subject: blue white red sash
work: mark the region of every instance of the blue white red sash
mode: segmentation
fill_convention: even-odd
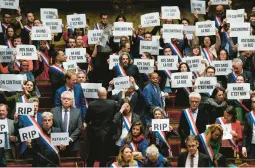
[[[222,26],[222,22],[220,18],[220,17],[215,16],[215,23],[217,28],[220,28],[218,27]]]
[[[126,72],[124,71],[123,67],[119,66],[121,65],[116,65],[117,71],[121,76],[127,76]]]
[[[165,132],[163,131],[156,131],[156,133],[160,138],[167,146],[168,147],[168,151],[169,157],[172,157],[172,153],[171,148],[166,139]]]
[[[237,99],[238,104],[244,109],[248,112],[251,111],[243,104],[241,99]]]
[[[14,48],[14,47],[10,39],[8,40],[7,40],[6,44],[8,47],[9,48]]]
[[[27,25],[25,25],[24,28],[27,32],[31,32],[32,31],[32,27],[31,27]]]
[[[188,109],[184,109],[184,113],[189,125],[191,131],[194,136],[199,134],[199,133],[194,120],[190,110],[190,108],[186,108]]]
[[[46,46],[48,50],[50,49],[50,45],[48,41],[46,41]]]
[[[137,38],[141,40],[144,40],[144,37],[139,35],[137,35]]]
[[[84,98],[87,109],[89,104],[86,98]]]
[[[64,75],[64,69],[55,64],[51,66],[50,67],[59,74],[62,75]]]
[[[101,30],[101,25],[100,27],[99,23],[96,23],[95,28],[96,26],[96,30]]]
[[[137,146],[138,145],[136,145],[132,142],[130,142],[129,146],[130,146],[133,152],[137,152],[138,151]]]
[[[119,162],[116,162],[112,163],[111,167],[116,168],[120,168],[121,166],[117,163]]]
[[[203,146],[206,152],[210,157],[213,162],[214,158],[213,160],[214,157],[214,153],[210,144],[207,143],[206,138],[206,134],[205,133],[201,133],[200,135],[199,133],[199,136],[201,140]]]
[[[224,34],[224,36],[228,44],[229,44],[229,36],[227,32],[223,32]]]
[[[40,55],[44,63],[49,67],[50,66],[49,61],[46,55],[42,52],[40,52]]]
[[[188,96],[189,96],[191,92],[189,88],[184,87],[183,89],[187,95]]]
[[[171,49],[173,53],[173,55],[177,55],[178,57],[179,62],[183,61],[182,60],[182,54],[176,45],[171,43],[172,42],[168,43],[168,44]]]
[[[195,79],[196,77],[196,80],[199,76],[200,78],[200,76],[199,72],[192,72]]]
[[[19,99],[21,103],[27,103],[27,97],[24,95],[23,95],[19,97]]]
[[[164,70],[165,73],[170,80],[171,78],[171,74],[172,74],[171,70]]]
[[[249,115],[251,122],[252,120],[253,125],[255,125],[255,117],[253,113],[253,111],[251,111],[250,113],[249,111]]]
[[[123,122],[125,126],[125,127],[127,130],[129,132],[131,128],[132,124],[128,117],[129,116],[123,116]]]
[[[19,70],[20,68],[20,62],[17,60],[15,60],[15,64],[18,68]]]
[[[237,76],[236,75],[233,71],[232,73],[232,77],[234,81],[235,83],[236,81]]]
[[[8,24],[2,23],[3,26],[6,30],[8,28],[10,24],[6,25]]]
[[[202,48],[202,51],[204,56],[207,60],[209,63],[210,65],[212,62],[212,58],[211,58],[209,50],[206,48]]]

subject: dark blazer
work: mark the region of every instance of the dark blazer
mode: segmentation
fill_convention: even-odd
[[[158,106],[161,107],[163,107],[163,101],[160,88],[158,87],[160,86],[156,86],[157,88],[157,93],[154,86],[150,81],[145,87],[143,91],[143,92],[145,99],[146,105],[149,111],[152,107]]]
[[[131,76],[135,79],[136,83],[139,83],[140,79],[139,78],[139,71],[137,66],[132,64],[130,64],[126,67],[123,67],[124,71],[125,71],[127,76]],[[112,70],[113,71],[113,75],[112,78],[115,78],[122,75],[117,71],[117,66],[114,66]]]
[[[243,147],[249,148],[250,144],[251,146],[252,137],[254,136],[253,133],[253,123],[251,119],[250,118],[249,113],[246,113],[244,121],[244,126],[243,137],[243,141],[242,143]]]
[[[179,134],[181,138],[181,146],[184,147],[185,147],[185,142],[186,138],[190,135],[190,128],[187,120],[184,113],[184,110],[182,110],[179,124],[178,131]],[[206,129],[206,125],[210,124],[209,123],[208,115],[206,111],[202,108],[199,108],[198,111],[196,122],[196,126],[198,130],[199,133],[203,133]]]
[[[76,108],[80,109],[81,114],[82,118],[82,120],[83,122],[86,114],[87,109],[85,101],[85,99],[82,88],[81,89],[81,85],[77,84],[75,84],[73,90],[74,88],[74,94],[75,104]],[[64,91],[68,91],[66,89],[66,85],[65,85],[61,87],[56,91],[55,98],[55,107],[59,107],[62,106],[61,101],[61,95]]]
[[[253,90],[254,90],[254,79],[251,73],[251,72],[245,70],[244,69],[242,74],[245,78],[245,83],[250,83],[250,89]],[[227,77],[228,79],[228,83],[235,83],[232,73],[231,73],[230,74],[229,73]]]
[[[210,158],[206,155],[199,152],[198,167],[209,167]],[[186,161],[188,156],[188,152],[181,152],[178,157],[178,162],[177,167],[185,167]]]
[[[73,140],[69,142],[69,145],[66,150],[76,151],[80,150],[80,145],[79,140],[78,140],[81,134],[82,128],[82,123],[80,110],[76,108],[71,107],[70,110],[69,126],[68,127],[69,137]],[[63,132],[62,119],[62,107],[56,107],[51,110],[51,113],[52,111],[54,117],[54,121],[53,126],[57,128],[61,128],[62,133]]]

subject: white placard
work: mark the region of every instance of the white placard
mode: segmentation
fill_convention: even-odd
[[[19,115],[27,115],[34,116],[34,104],[32,103],[18,103],[17,101],[16,106],[16,111],[18,114]]]
[[[113,32],[113,36],[132,36],[133,34],[133,23],[129,22],[114,22]]]
[[[183,28],[183,32],[187,33],[186,34],[186,36],[188,40],[192,40],[193,36],[195,33],[196,27],[194,26],[184,26]]]
[[[65,52],[66,52],[67,57],[67,61],[73,61],[77,63],[86,63],[86,48],[66,48]]]
[[[24,79],[24,75],[22,74],[0,74],[0,90],[3,91],[7,91],[11,92],[18,91],[23,91],[22,87]]]
[[[0,63],[10,63],[12,60],[14,51],[16,51],[16,48],[0,48]]]
[[[0,132],[8,132],[8,124],[7,119],[0,119]]]
[[[43,22],[43,25],[50,27],[51,31],[51,33],[62,33],[62,19],[47,19],[49,20],[45,20],[41,21]]]
[[[5,45],[0,45],[0,48],[9,48]],[[0,25],[0,27],[1,27],[1,26]]]
[[[150,73],[154,72],[154,60],[152,59],[134,59],[134,66],[135,64],[138,68],[139,69],[139,73]]]
[[[67,15],[67,23],[70,28],[85,28],[86,26],[86,15],[84,14],[75,14],[71,15]]]
[[[228,83],[227,86],[227,90],[228,90],[227,94],[227,98],[230,99],[250,99],[250,83]]]
[[[120,36],[115,36],[113,37],[114,39],[112,40],[116,43],[119,43],[120,41]]]
[[[172,73],[171,78],[172,82],[171,83],[172,88],[177,88],[188,87],[192,87],[192,72],[180,72],[176,73]]]
[[[17,45],[16,49],[17,48],[16,52],[17,51],[16,59],[21,60],[38,60],[37,51],[35,46],[33,45]]]
[[[5,146],[5,134],[0,134],[0,148],[6,147]]]
[[[109,60],[109,68],[111,71],[113,67],[117,65],[119,65],[119,55],[110,55]]]
[[[18,9],[19,5],[19,0],[1,0],[0,3],[0,8],[9,9]]]
[[[174,38],[183,39],[183,24],[163,24],[163,38],[165,39],[169,39]]]
[[[81,86],[83,90],[84,96],[87,98],[98,98],[98,90],[101,86],[102,88],[102,83],[81,83]]]
[[[41,20],[58,19],[58,9],[50,8],[40,8],[40,16]]]
[[[239,37],[238,38],[238,51],[254,51],[255,45],[255,36],[251,36],[243,37],[245,36],[241,36]]]
[[[225,61],[212,61],[212,66],[215,67],[215,73],[216,77],[218,75],[227,75],[232,72],[232,62],[231,60],[227,60]]]
[[[178,60],[178,56],[159,56],[157,57],[158,63],[158,70],[178,70],[177,66]]]
[[[197,1],[192,0],[190,1],[191,5],[191,13],[195,13],[196,10],[198,13],[199,14],[206,14],[206,6],[205,2],[207,1]]]
[[[226,15],[227,23],[244,23],[244,16],[245,10],[243,9],[239,9],[235,10],[226,10]]]
[[[21,128],[18,130],[19,132],[21,142],[24,142],[25,141],[34,139],[39,138],[38,128],[37,128],[34,126],[30,126],[22,128]]]
[[[216,86],[217,82],[217,78],[215,77],[198,77],[195,82],[195,91],[199,93],[212,93],[212,92]]]
[[[185,60],[189,67],[192,72],[199,72],[203,70],[202,57],[203,56],[192,56],[190,57],[186,57]]]
[[[74,61],[69,61],[67,62],[63,62],[63,68],[67,71],[69,71],[76,72],[78,67],[76,62]]]
[[[228,0],[212,0],[212,4],[210,5],[228,5]]]
[[[230,24],[230,37],[246,37],[250,35],[250,23],[234,23],[236,22]]]
[[[140,51],[139,49],[141,56],[144,52],[148,52],[152,54],[150,55],[159,55],[159,46],[157,42],[158,41],[147,41],[141,40],[140,43]]]
[[[152,119],[152,131],[169,131],[169,119]]]
[[[1,34],[3,32],[2,27],[2,26],[0,26],[0,32]],[[1,21],[0,20],[0,25],[1,25],[2,25]],[[6,45],[6,47],[7,47],[7,46]]]
[[[162,17],[161,15],[162,19],[180,19],[180,11],[178,6],[162,6],[161,9]]]
[[[102,36],[103,36],[103,30],[88,30],[88,44],[96,44],[100,41]]]
[[[157,42],[160,48],[160,36],[152,36],[152,41]]]
[[[51,143],[53,146],[68,145],[69,145],[69,134],[68,132],[65,132],[61,133],[51,133]]]
[[[116,89],[120,89],[120,90],[124,88],[130,88],[130,85],[129,76],[125,76],[123,77],[113,78],[114,82],[114,88]]]
[[[141,16],[141,23],[142,27],[148,27],[159,26],[160,24],[160,20],[159,13],[157,12],[153,13],[150,13],[142,15]]]
[[[232,133],[231,135],[232,127],[230,122],[229,124],[227,124],[221,125],[223,129],[223,135],[222,140],[232,139]]]
[[[51,40],[51,30],[49,26],[34,26],[32,27],[31,40]]]
[[[196,22],[196,36],[206,36],[215,35],[216,30],[215,25],[215,21],[206,21],[202,22]]]
[[[122,91],[119,89],[113,89],[112,91],[112,95],[115,95],[119,93],[120,92]]]

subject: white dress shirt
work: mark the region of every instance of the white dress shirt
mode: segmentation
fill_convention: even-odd
[[[68,132],[69,123],[70,117],[70,108],[66,109],[68,110],[67,113],[67,128],[66,132]],[[62,106],[62,123],[64,123],[65,110]]]
[[[196,121],[198,112],[198,107],[193,113],[191,110],[191,113],[195,123],[196,125]],[[190,131],[190,135],[193,135],[191,129]]]
[[[193,161],[193,167],[196,168],[198,167],[199,153],[198,149],[194,156]],[[185,167],[191,167],[191,155],[189,152],[188,155],[186,159]]]

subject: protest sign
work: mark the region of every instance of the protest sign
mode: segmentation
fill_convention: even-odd
[[[157,42],[157,43],[159,46],[160,48],[160,36],[152,36],[152,41]]]
[[[255,36],[246,36],[248,37],[243,36],[239,36],[238,39],[238,51],[254,51],[255,45]]]
[[[69,61],[73,61],[77,63],[86,63],[86,48],[66,48],[65,53],[66,51],[67,58],[67,62]]]
[[[228,83],[227,86],[227,90],[228,90],[227,94],[227,98],[230,99],[250,99],[250,83]]]
[[[228,0],[212,0],[211,3],[212,1],[211,5],[228,5]]]
[[[159,56],[157,57],[158,63],[158,70],[178,70],[177,66],[178,60],[178,56]]]
[[[88,44],[97,44],[100,40],[103,35],[103,30],[88,30]]]
[[[162,6],[161,9],[162,16],[160,17],[163,19],[180,19],[180,11],[178,6]]]
[[[114,22],[113,32],[113,36],[132,36],[133,34],[133,23],[129,22]]]
[[[19,7],[19,0],[1,0],[0,3],[0,8],[7,9],[18,9]]]
[[[191,5],[191,13],[199,12],[197,13],[199,14],[206,14],[206,6],[205,2],[207,1],[196,1],[192,0],[190,1]]]
[[[183,24],[163,24],[163,38],[165,39],[169,39],[174,38],[183,39]]]
[[[187,63],[189,67],[192,72],[199,72],[203,70],[202,57],[203,56],[190,56],[192,57],[187,57],[185,58],[186,62]]]
[[[58,19],[58,9],[50,8],[40,8],[40,16],[41,20]]]
[[[171,83],[172,88],[177,88],[188,87],[192,87],[192,72],[182,72],[178,73],[172,73],[171,78],[172,82]]]
[[[1,119],[0,122],[0,132],[8,132],[8,124],[7,119]]]
[[[227,23],[244,23],[244,13],[245,13],[244,9],[232,10],[228,9],[230,10],[226,10],[226,15]]]
[[[119,55],[110,55],[109,60],[109,69],[112,70],[112,69],[115,65],[119,65]]]
[[[232,62],[231,60],[227,60],[225,61],[212,61],[212,66],[215,67],[215,74],[216,76],[221,75],[227,75],[232,72]]]
[[[2,27],[2,26],[0,26],[0,32],[1,34],[3,32]],[[0,25],[1,25],[2,25],[1,21],[0,20]],[[6,47],[7,47],[7,46],[6,45]]]
[[[7,91],[11,92],[18,91],[23,91],[22,87],[24,79],[24,75],[22,74],[0,74],[0,91]]]
[[[14,51],[16,51],[16,48],[0,48],[0,63],[10,63],[12,60]]]
[[[25,60],[38,60],[37,51],[34,45],[17,45],[17,52],[16,59]]]
[[[84,14],[74,14],[72,15],[67,15],[67,23],[70,29],[71,28],[85,28],[86,26],[86,15]]]
[[[21,142],[22,142],[34,139],[39,138],[38,128],[36,128],[36,127],[32,125],[33,126],[29,126],[27,127],[21,128],[18,130],[19,132]]]
[[[184,34],[185,33],[188,40],[192,40],[193,34],[195,34],[196,27],[194,26],[184,26],[183,29]]]
[[[83,90],[84,96],[87,98],[98,98],[98,90],[101,86],[102,88],[102,83],[81,83],[81,86]]]
[[[134,66],[135,64],[138,68],[139,69],[139,73],[150,73],[154,72],[154,60],[152,59],[134,59]]]
[[[216,86],[217,82],[217,78],[215,77],[198,77],[195,82],[195,91],[199,93],[207,93],[211,94],[214,89]]]
[[[4,45],[0,45],[0,48],[8,48],[8,47]],[[0,27],[1,27],[1,26],[0,25]]]
[[[118,89],[113,89],[112,91],[112,95],[116,95],[122,90]]]
[[[114,36],[114,40],[113,40],[115,43],[119,43],[120,41],[120,36]]]
[[[160,26],[160,20],[159,13],[157,12],[153,13],[149,13],[144,15],[141,15],[141,23],[142,27],[147,27]]]
[[[148,52],[152,54],[150,55],[159,55],[159,46],[157,42],[158,41],[147,41],[141,40],[140,43],[140,51],[139,49],[140,53],[138,54],[143,54],[144,52]]]
[[[43,22],[43,25],[50,27],[51,31],[51,33],[62,33],[62,19],[47,19],[49,20],[45,20],[41,21]]]
[[[121,77],[115,78],[113,79],[114,83],[114,88],[116,89],[120,89],[120,90],[124,88],[130,88],[130,85],[129,76],[123,76],[125,77]]]
[[[152,131],[169,131],[169,119],[152,119]]]
[[[234,23],[236,22],[230,24],[230,37],[248,37],[250,34],[250,23]]]
[[[100,41],[99,45],[103,47],[105,47],[108,40],[108,35],[105,34],[104,33],[100,39]]]
[[[0,134],[0,148],[6,147],[5,146],[5,134]]]
[[[51,30],[49,26],[34,26],[32,27],[31,40],[51,40],[52,36],[51,38]]]
[[[70,71],[76,73],[78,67],[76,62],[74,61],[69,61],[67,62],[63,62],[63,66],[66,71]]]
[[[69,145],[69,134],[68,132],[65,132],[61,133],[51,133],[51,143],[53,146],[68,145]]]
[[[215,27],[215,21],[205,21],[201,22],[196,22],[196,36],[206,36],[215,35],[216,30]]]
[[[34,116],[34,104],[32,103],[21,103],[17,102],[16,105],[16,111],[18,114],[19,115],[27,115]]]
[[[232,139],[232,133],[231,135],[232,127],[230,122],[229,124],[227,124],[221,125],[223,130],[223,135],[222,140]]]

